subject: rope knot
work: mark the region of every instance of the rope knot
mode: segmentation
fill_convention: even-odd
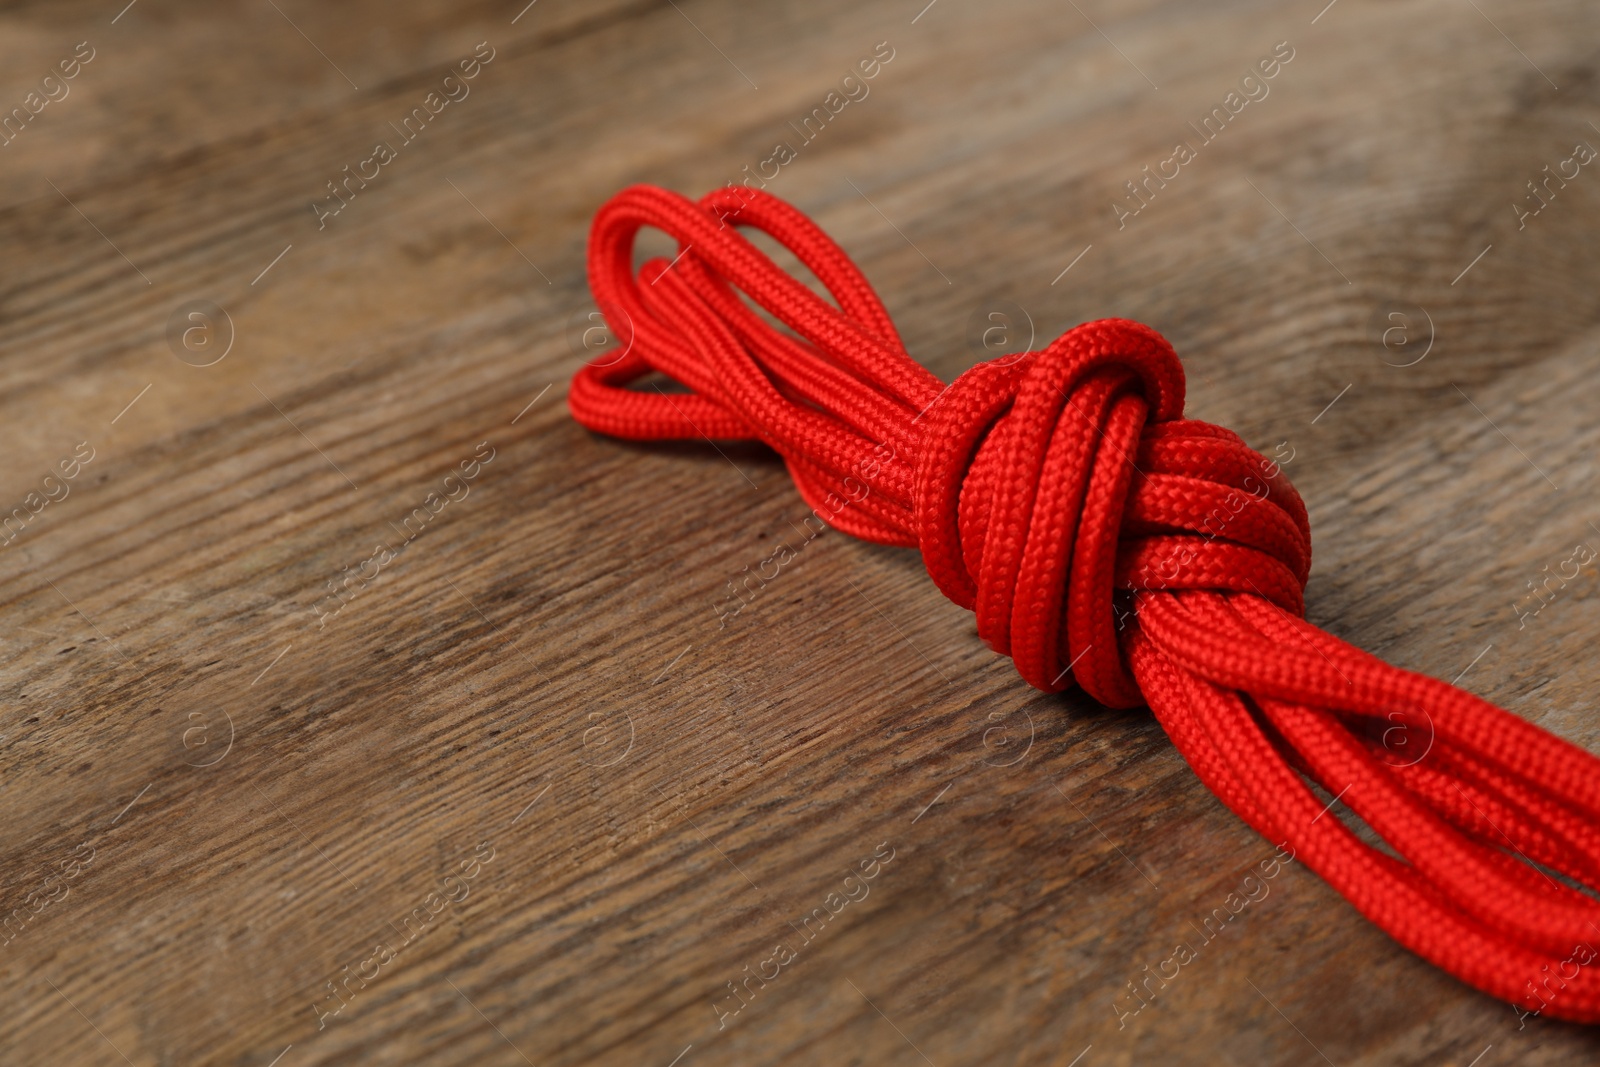
[[[1048,692],[1065,688],[1068,672],[1095,699],[1112,706],[1137,706],[1145,701],[1119,653],[1119,637],[1133,597],[1148,590],[1206,589],[1257,593],[1298,615],[1310,562],[1309,529],[1304,506],[1279,469],[1226,429],[1182,418],[1185,376],[1168,341],[1144,324],[1108,318],[1074,328],[1045,349],[978,365],[953,382],[926,415],[915,476],[914,509],[920,547],[930,574],[949,599],[976,612],[980,636],[995,651],[1011,656],[1027,682]]]

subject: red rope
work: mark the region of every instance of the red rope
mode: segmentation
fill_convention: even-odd
[[[1251,826],[1301,859],[1401,944],[1517,1010],[1588,1022],[1600,1020],[1600,905],[1590,893],[1600,882],[1600,760],[1472,695],[1432,679],[1389,666],[1303,621],[1302,594],[1311,562],[1306,508],[1279,470],[1226,429],[1182,418],[1185,377],[1171,346],[1151,328],[1121,319],[1079,325],[1041,351],[977,365],[948,386],[910,358],[877,295],[839,247],[796,209],[765,193],[726,187],[695,203],[658,187],[638,186],[619,193],[596,214],[589,251],[590,287],[620,345],[576,374],[568,397],[572,414],[589,429],[632,439],[760,439],[782,455],[803,497],[842,530],[875,543],[919,547],[931,577],[950,599],[976,613],[979,634],[1038,688],[1055,692],[1073,681],[1108,706],[1148,705],[1204,783]],[[734,227],[759,228],[793,252],[835,298],[834,306],[779,268]],[[679,241],[679,257],[631,266],[640,227],[660,228]],[[1309,777],[1361,818],[1389,847],[1367,845],[1306,784]],[[685,395],[627,388],[654,370],[690,388]],[[750,300],[793,332],[775,329]]]

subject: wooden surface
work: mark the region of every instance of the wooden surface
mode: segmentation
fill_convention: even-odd
[[[13,1064],[1003,1064],[1500,1065],[1592,1062],[1600,1047],[1590,1030],[1516,1015],[1399,949],[1303,867],[1291,866],[1136,1017],[1127,991],[1272,853],[1185,768],[1149,716],[1031,692],[928,581],[916,556],[822,533],[721,628],[726,582],[771,556],[807,513],[777,460],[757,448],[636,447],[589,435],[568,419],[561,398],[582,353],[570,324],[589,309],[582,267],[588,217],[621,185],[645,179],[696,194],[752,170],[883,41],[894,56],[771,184],[840,239],[881,291],[914,353],[947,379],[982,357],[969,325],[994,307],[1021,307],[1043,341],[1080,320],[1116,314],[1147,320],[1174,341],[1191,374],[1190,411],[1279,454],[1310,506],[1318,546],[1308,608],[1313,621],[1398,664],[1450,679],[1594,749],[1600,576],[1592,566],[1519,625],[1530,582],[1600,537],[1597,486],[1600,175],[1587,166],[1520,229],[1514,204],[1581,141],[1600,146],[1599,9],[1578,0],[1184,4],[1169,0],[743,4],[705,0],[360,3],[12,3],[0,17],[0,106],[15,108],[84,40],[95,55],[0,153],[0,415],[8,440],[0,503],[39,510],[0,553],[0,891],[6,911],[0,1061]],[[1122,230],[1112,205],[1281,41],[1294,57]],[[483,41],[494,58],[324,229],[311,208]],[[182,345],[194,300],[227,312],[190,346],[233,344],[214,365]],[[729,992],[782,944],[795,954],[744,1003]],[[836,910],[807,943],[800,922]]]

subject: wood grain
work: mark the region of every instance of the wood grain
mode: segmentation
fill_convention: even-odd
[[[1600,575],[1592,566],[1525,624],[1515,610],[1541,569],[1600,539],[1597,499],[1600,176],[1586,167],[1521,227],[1513,206],[1580,141],[1600,146],[1600,11],[1574,0],[1180,4],[1172,0],[744,5],[715,0],[504,3],[86,2],[12,4],[0,18],[0,106],[14,108],[82,40],[96,55],[0,154],[0,418],[9,432],[0,508],[21,507],[82,441],[94,454],[1,552],[0,903],[5,929],[0,1062],[38,1064],[1080,1064],[1575,1064],[1600,1050],[1589,1029],[1516,1016],[1396,947],[1308,871],[1293,865],[1148,1007],[1119,1027],[1117,1000],[1271,853],[1180,762],[1149,715],[1031,691],[928,581],[916,556],[821,533],[726,626],[715,613],[729,581],[771,555],[808,514],[775,456],[754,447],[634,446],[589,435],[566,416],[588,218],[621,185],[646,180],[693,193],[739,178],[783,141],[800,145],[771,187],[834,233],[880,290],[914,354],[947,379],[983,357],[969,324],[992,308],[1019,305],[1042,341],[1082,319],[1127,314],[1163,330],[1190,370],[1190,412],[1286,451],[1317,531],[1309,617],[1392,662],[1452,680],[1594,750]],[[495,58],[323,229],[310,207],[483,41]],[[1112,205],[1281,41],[1295,57],[1123,227]],[[810,142],[793,127],[883,41],[894,59]],[[212,366],[169,341],[171,320],[200,300],[226,309],[208,340],[233,346]],[[876,865],[864,898],[841,904],[845,875]],[[1379,343],[1390,312],[1405,314],[1411,348]],[[794,958],[732,995],[784,942]]]

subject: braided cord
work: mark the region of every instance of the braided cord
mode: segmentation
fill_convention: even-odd
[[[842,250],[807,217],[774,196],[734,186],[694,202],[663,189],[635,185],[605,204],[594,219],[589,252],[590,289],[620,344],[575,374],[568,398],[573,417],[590,429],[627,439],[759,439],[781,454],[802,496],[845,533],[883,544],[919,547],[930,576],[950,600],[975,612],[980,637],[1040,690],[1057,691],[1075,683],[1108,706],[1148,705],[1201,780],[1249,825],[1305,862],[1373,922],[1413,952],[1520,1011],[1600,1022],[1600,902],[1600,759],[1460,689],[1383,663],[1302,619],[1311,552],[1307,509],[1280,470],[1227,429],[1183,418],[1184,374],[1171,345],[1147,326],[1115,318],[1081,325],[1041,350],[977,365],[947,386],[910,357],[875,292]],[[779,268],[737,228],[760,229],[793,253],[833,298],[831,302]],[[679,256],[632,265],[636,234],[648,225],[678,240]],[[1387,847],[1368,845],[1308,785],[1314,781],[1363,820]],[[690,392],[651,392],[629,386],[658,371]]]

